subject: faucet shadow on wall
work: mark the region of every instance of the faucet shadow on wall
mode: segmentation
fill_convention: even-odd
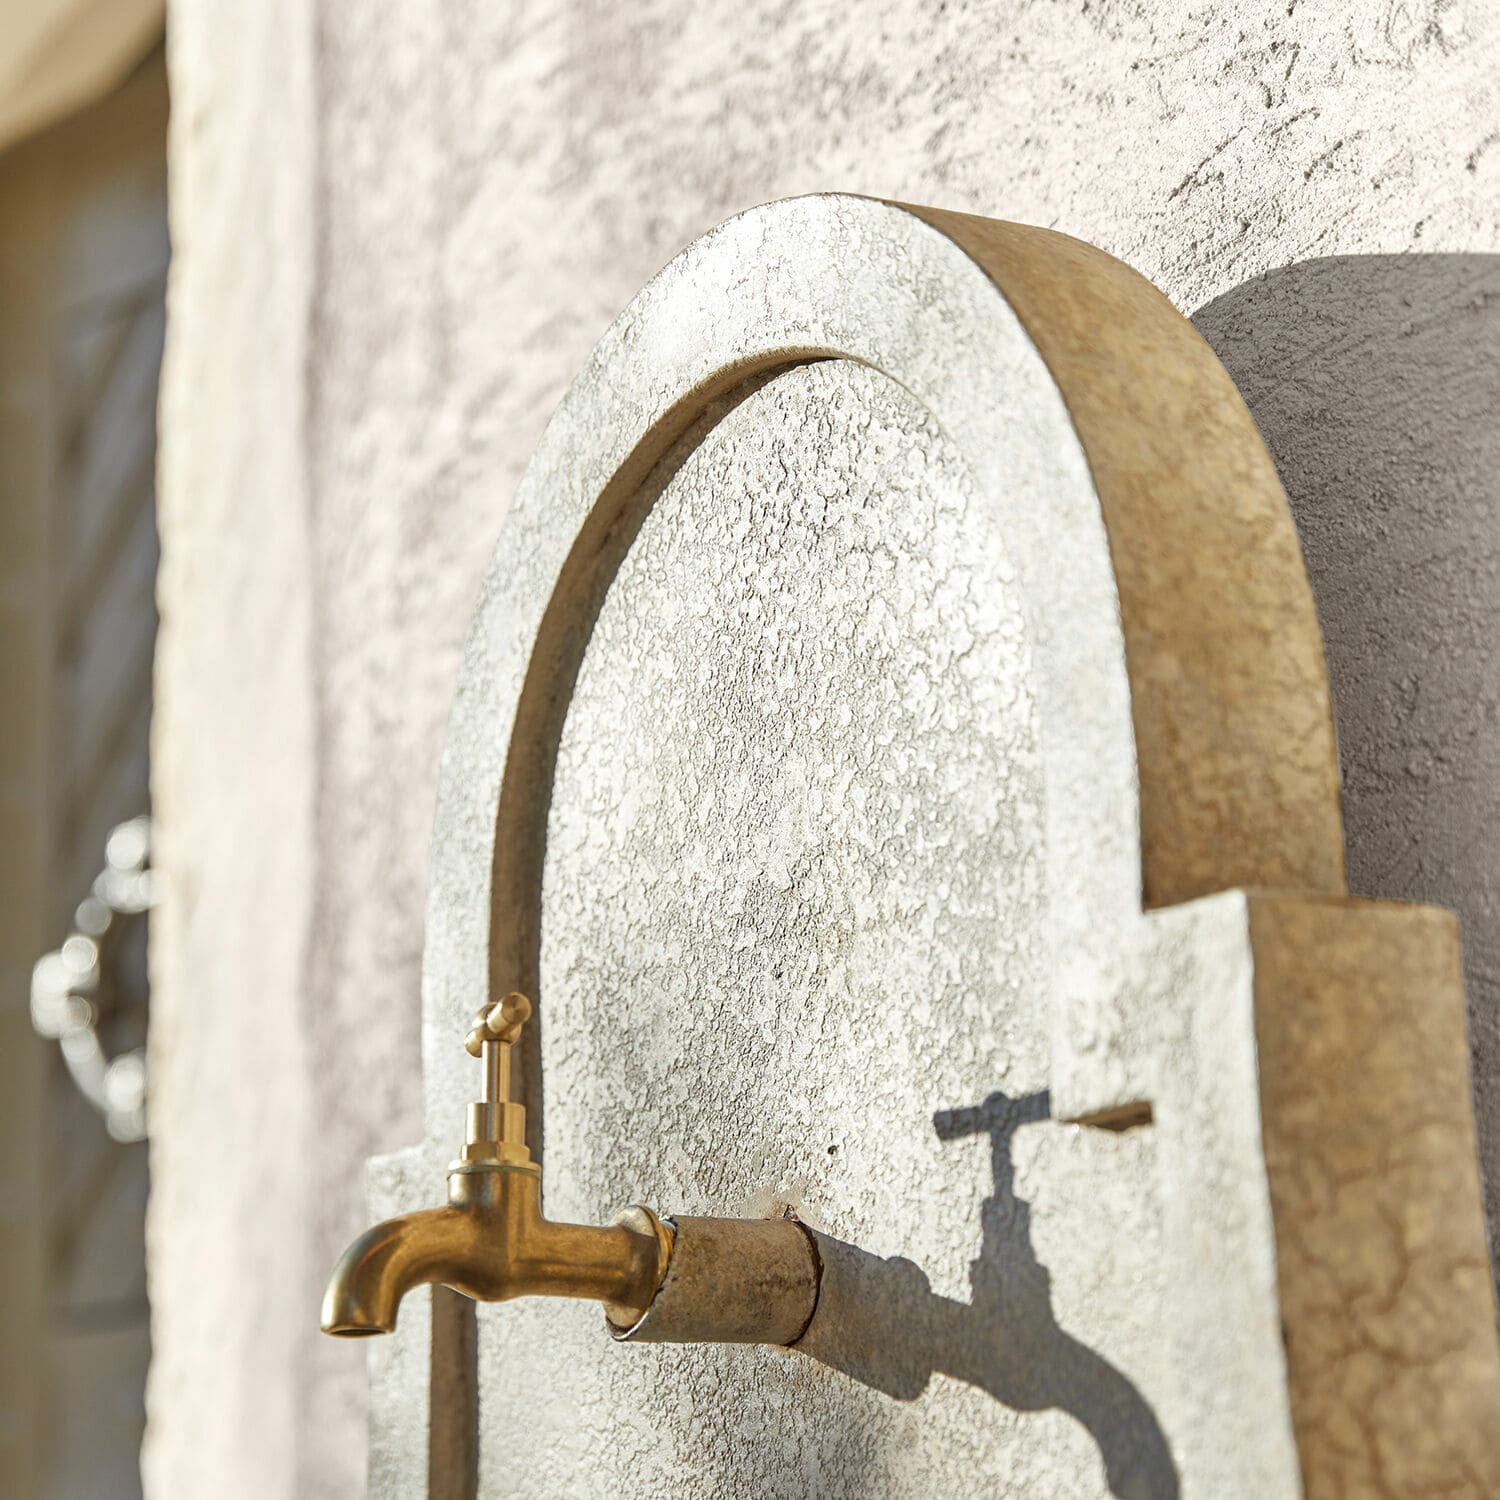
[[[922,1268],[901,1257],[883,1259],[821,1234],[815,1236],[824,1267],[817,1315],[798,1351],[896,1399],[915,1400],[938,1373],[962,1380],[1016,1412],[1062,1411],[1081,1423],[1098,1446],[1111,1493],[1120,1500],[1177,1500],[1180,1482],[1165,1435],[1148,1402],[1119,1370],[1059,1326],[1051,1306],[1051,1275],[1038,1259],[1031,1241],[1030,1205],[1016,1195],[1011,1146],[1018,1128],[1050,1118],[1050,1097],[1045,1091],[1019,1097],[994,1092],[979,1106],[936,1113],[933,1124],[944,1141],[982,1133],[990,1137],[994,1191],[981,1207],[982,1238],[979,1255],[971,1264],[972,1299],[968,1304],[934,1294]],[[890,1309],[899,1309],[899,1329],[893,1327]]]

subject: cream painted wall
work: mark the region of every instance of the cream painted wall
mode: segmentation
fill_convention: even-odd
[[[417,8],[386,0],[278,0],[262,7],[176,6],[171,31],[175,248],[162,458],[163,573],[155,789],[168,894],[155,947],[153,1284],[156,1348],[146,1472],[154,1496],[349,1495],[363,1484],[364,1356],[316,1335],[316,1300],[330,1259],[364,1219],[363,1158],[414,1142],[420,1133],[417,982],[434,776],[455,665],[477,582],[524,461],[571,374],[620,305],[682,244],[729,213],[760,200],[833,186],[1059,227],[1121,255],[1190,311],[1286,264],[1327,256],[1492,252],[1500,236],[1500,17],[1434,0],[1344,6],[1131,4],[689,4],[659,0],[628,7],[568,0]]]
[[[160,562],[157,704],[152,740],[152,810],[161,820],[153,849],[172,895],[152,917],[151,1190],[146,1239],[153,1342],[143,1471],[148,1494],[295,1495],[308,1438],[307,1362],[314,1146],[305,1016],[317,766],[310,673],[313,576],[306,405],[315,215],[310,15],[294,2],[183,9],[169,28],[171,264],[158,467]]]

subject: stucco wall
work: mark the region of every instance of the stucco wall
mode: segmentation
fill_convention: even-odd
[[[1363,2],[1340,12],[1284,5],[869,5],[524,3],[503,7],[283,0],[229,12],[179,4],[173,15],[175,246],[163,454],[163,581],[156,794],[169,899],[157,927],[153,1241],[157,1353],[147,1474],[155,1495],[349,1495],[363,1484],[363,1355],[317,1339],[315,1305],[327,1264],[365,1217],[363,1158],[419,1136],[418,967],[434,776],[455,665],[476,584],[521,468],[565,383],[617,309],[683,243],[732,211],[768,198],[833,186],[1059,227],[1121,255],[1191,311],[1289,263],[1331,256],[1489,252],[1500,235],[1500,147],[1495,146],[1500,23],[1480,7]],[[1290,445],[1356,441],[1323,425]]]
[[[1421,254],[1322,257],[1260,276],[1202,308],[1194,320],[1231,372],[1263,432],[1292,500],[1324,632],[1340,739],[1349,881],[1351,892],[1445,905],[1461,913],[1477,1125],[1485,1163],[1490,1245],[1500,1247],[1500,871],[1495,830],[1500,824],[1500,376],[1500,255]]]
[[[318,1087],[307,1045],[309,908],[317,882],[312,824],[319,762],[309,676],[314,575],[305,401],[314,238],[310,16],[294,1],[236,8],[184,6],[168,29],[171,88],[169,335],[159,413],[160,626],[152,752],[152,805],[160,824],[153,851],[172,894],[151,920],[151,1190],[146,1235],[153,1339],[143,1470],[148,1494],[298,1494],[305,1449],[312,1250],[304,1229],[318,1178],[310,1102]]]

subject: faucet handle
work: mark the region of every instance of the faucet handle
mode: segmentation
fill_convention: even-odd
[[[487,1003],[477,1015],[465,1040],[465,1048],[472,1057],[481,1057],[484,1043],[497,1043],[512,1044],[516,1042],[525,1023],[532,1015],[532,1007],[528,998],[520,992],[511,992],[499,1000]]]
[[[525,1111],[521,1104],[512,1099],[512,1049],[533,1009],[527,996],[514,991],[499,1000],[487,1003],[477,1016],[465,1041],[465,1049],[482,1062],[483,1091],[481,1101],[470,1105],[461,1170],[486,1170],[496,1165],[519,1166],[536,1171],[525,1143]]]

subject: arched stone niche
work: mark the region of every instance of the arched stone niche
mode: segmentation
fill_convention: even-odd
[[[1494,1494],[1500,1485],[1491,1421],[1500,1381],[1469,1110],[1455,924],[1444,912],[1346,898],[1328,690],[1311,599],[1276,474],[1227,375],[1169,302],[1120,263],[1064,235],[863,199],[825,195],[755,209],[695,243],[646,287],[605,336],[549,425],[509,515],[474,617],[442,771],[424,973],[425,1144],[371,1168],[378,1213],[435,1202],[474,1081],[460,1038],[490,990],[521,987],[539,999],[528,1103],[551,1215],[598,1222],[631,1199],[686,1213],[795,1213],[819,1233],[825,1271],[818,1311],[799,1348],[616,1346],[592,1307],[547,1301],[478,1308],[476,1336],[451,1293],[410,1299],[397,1334],[373,1349],[372,1480],[375,1494],[1096,1495]]]

